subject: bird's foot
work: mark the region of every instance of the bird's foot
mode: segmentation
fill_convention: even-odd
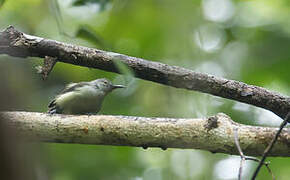
[[[97,113],[88,113],[84,114],[87,115],[89,117],[93,115],[97,115]]]
[[[57,114],[56,109],[52,109],[47,112],[50,116],[51,115],[56,114],[56,112]]]

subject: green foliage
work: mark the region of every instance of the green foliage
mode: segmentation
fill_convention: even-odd
[[[5,1],[6,0],[0,0],[0,8],[4,5]]]
[[[26,33],[70,43],[92,47],[183,67],[197,71],[204,72],[261,86],[289,95],[290,40],[289,15],[290,5],[288,0],[268,1],[258,0],[254,1],[226,0],[219,1],[207,0],[199,1],[185,0],[181,1],[171,0],[117,0],[113,1],[105,0],[46,1],[40,0],[27,0],[7,1],[1,0],[0,5],[1,9],[0,24],[1,30],[9,25],[13,25]],[[209,116],[218,112],[223,112],[231,116],[236,122],[253,125],[276,125],[280,122],[279,118],[268,112],[255,107],[195,92],[163,86],[155,83],[134,78],[134,73],[117,58],[115,64],[123,75],[61,63],[57,63],[47,81],[43,83],[32,67],[41,63],[33,58],[30,63],[5,56],[0,56],[0,66],[5,66],[5,77],[9,77],[6,84],[14,90],[12,94],[16,96],[18,103],[11,109],[46,112],[46,107],[51,98],[61,90],[66,83],[84,81],[105,77],[118,84],[123,84],[127,86],[126,93],[116,90],[105,99],[101,112],[103,114],[116,114],[141,116],[184,117],[188,118]],[[82,145],[48,144],[43,147],[51,178],[55,180],[78,179],[111,179],[109,180],[148,178],[154,176],[164,179],[180,180],[189,179],[218,179],[215,170],[217,163],[229,157],[192,150],[144,150],[140,148]],[[289,158],[271,158],[271,167],[277,179],[288,179]],[[270,175],[264,169],[257,179],[269,179]],[[63,34],[74,34],[75,37],[63,36]],[[226,169],[229,175],[232,169]],[[197,168],[203,163],[202,169]],[[214,5],[208,3],[220,2]]]
[[[87,41],[92,43],[93,44],[97,47],[102,49],[110,51],[111,50],[112,50],[111,44],[110,46],[97,32],[95,32],[93,28],[89,26],[88,26],[83,25],[78,28],[76,33],[76,37],[81,38]]]

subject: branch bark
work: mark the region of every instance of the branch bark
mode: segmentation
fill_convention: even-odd
[[[87,144],[104,145],[131,146],[147,148],[148,147],[159,147],[163,149],[170,148],[189,148],[207,150],[216,153],[223,153],[240,155],[235,145],[234,134],[235,128],[239,136],[239,141],[241,149],[246,155],[259,156],[262,154],[278,128],[248,126],[239,124],[232,121],[227,115],[220,113],[212,117],[201,119],[183,119],[138,117],[102,115],[89,116],[85,115],[76,116],[72,115],[50,115],[45,113],[25,112],[2,112],[9,125],[13,127],[24,137],[29,137],[29,139],[46,142]],[[290,157],[290,129],[286,128],[281,133],[275,146],[269,154],[271,156],[279,156]]]
[[[18,31],[11,26],[0,33],[0,54],[6,54],[18,57],[27,57],[31,56],[44,58],[45,56],[54,57],[59,61],[72,64],[105,70],[107,71],[119,73],[118,69],[115,65],[114,61],[120,61],[124,63],[134,71],[136,77],[170,86],[203,92],[217,96],[242,102],[266,109],[273,112],[282,118],[285,118],[286,114],[290,111],[290,97],[284,96],[275,92],[270,91],[263,88],[251,85],[248,85],[242,82],[216,77],[212,75],[202,73],[198,73],[187,69],[175,66],[171,66],[164,64],[116,53],[103,51],[96,49],[64,43],[42,38],[28,35]]]

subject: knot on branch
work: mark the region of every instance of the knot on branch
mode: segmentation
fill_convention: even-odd
[[[252,96],[254,94],[253,89],[249,86],[243,86],[242,90],[241,91],[241,96],[245,97],[248,96]]]
[[[1,38],[0,45],[5,46],[15,46],[16,42],[23,37],[23,33],[17,30],[12,26],[10,26],[7,28],[2,32],[1,33],[0,40]]]
[[[204,126],[205,129],[207,129],[207,131],[211,131],[210,130],[218,127],[218,117],[216,116],[212,116],[208,118],[207,121],[207,122]]]
[[[28,48],[31,44],[31,43],[29,39],[25,37],[25,34],[17,30],[12,26],[7,27],[4,31],[0,32],[0,53],[3,54],[3,53],[6,54],[13,56],[20,57],[26,57],[30,55]]]

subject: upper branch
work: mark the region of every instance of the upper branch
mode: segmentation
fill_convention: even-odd
[[[190,148],[206,150],[213,152],[232,154],[239,154],[235,144],[234,132],[237,131],[241,149],[246,155],[257,156],[261,155],[277,130],[276,128],[249,126],[239,124],[234,122],[227,115],[220,113],[212,117],[201,119],[184,119],[162,118],[135,117],[125,116],[98,115],[94,116],[81,115],[77,116],[67,115],[49,115],[45,113],[23,112],[2,112],[0,115],[4,116],[10,126],[16,128],[17,132],[24,137],[36,138],[38,140],[46,142],[73,143],[85,144],[108,145],[133,146],[146,148],[149,147],[159,147],[163,149],[170,148]],[[286,128],[281,133],[275,146],[269,154],[271,156],[281,156],[290,157],[290,129]]]
[[[290,110],[290,97],[284,96],[275,92],[270,91],[263,88],[243,83],[238,81],[226,79],[203,73],[199,73],[183,68],[150,61],[117,53],[103,51],[101,50],[68,44],[51,40],[28,35],[18,31],[11,26],[0,33],[0,54],[8,54],[12,56],[23,57],[33,56],[36,57],[46,57],[44,56],[55,57],[59,61],[72,64],[105,70],[107,71],[119,73],[119,69],[115,66],[114,61],[120,61],[124,63],[134,71],[136,77],[147,80],[171,86],[178,88],[182,88],[190,90],[194,90],[242,102],[266,109],[273,112],[283,119]]]

